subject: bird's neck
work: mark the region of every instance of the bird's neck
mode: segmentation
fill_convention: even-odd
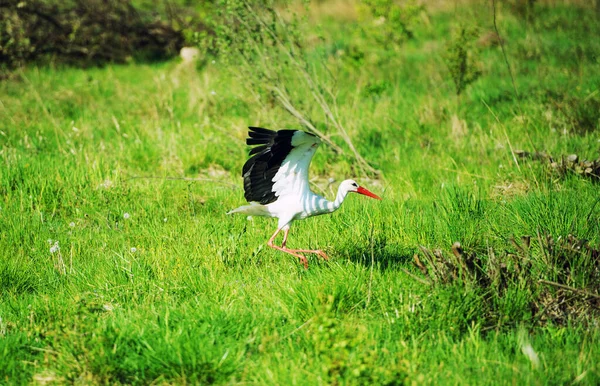
[[[336,195],[336,199],[333,201],[328,201],[327,206],[328,212],[332,212],[336,210],[340,207],[349,191],[343,190],[338,188],[337,194]]]

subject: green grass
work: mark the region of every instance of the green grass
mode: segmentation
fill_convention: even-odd
[[[599,150],[598,95],[598,23],[592,10],[540,6],[537,21],[528,24],[502,9],[498,20],[521,99],[517,103],[499,46],[481,48],[482,76],[457,99],[443,57],[448,31],[460,23],[473,22],[484,32],[492,29],[488,13],[472,13],[466,6],[455,12],[429,11],[427,20],[416,27],[415,38],[393,52],[350,35],[359,22],[309,19],[324,36],[308,53],[316,61],[328,62],[336,79],[338,115],[361,154],[383,173],[377,179],[362,176],[349,154],[335,154],[325,146],[318,151],[311,169],[316,189],[333,196],[326,179],[354,178],[384,198],[381,202],[352,195],[337,213],[293,224],[289,246],[326,249],[332,260],[326,262],[310,257],[308,271],[291,257],[265,247],[276,225],[275,220],[224,215],[244,202],[240,171],[246,156],[246,126],[300,127],[277,103],[260,103],[218,58],[197,71],[174,62],[86,69],[29,67],[0,87],[0,383],[221,384],[227,383],[282,384],[600,384],[600,340],[597,299],[538,283],[541,278],[597,295],[599,262],[581,252],[549,252],[536,235],[565,239],[570,233],[598,248],[600,235],[598,183],[575,174],[555,175],[543,162],[514,158],[511,148],[596,159]],[[420,246],[448,251],[455,241],[484,260],[516,252],[509,239],[533,235],[528,268],[500,289],[462,279],[428,285],[412,261]],[[330,130],[322,113],[301,85],[288,85],[306,98],[303,107],[321,128]],[[369,54],[359,66],[334,53],[351,45]],[[531,346],[538,359],[525,355]],[[57,241],[60,251],[49,251]]]

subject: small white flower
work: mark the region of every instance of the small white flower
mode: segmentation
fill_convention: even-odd
[[[131,253],[133,253],[137,252],[137,248],[133,247],[130,249]]]
[[[215,94],[216,96],[216,92],[213,90],[209,93],[214,96]]]
[[[164,223],[165,221],[165,223],[169,220],[165,217],[163,220]]]
[[[215,60],[211,60],[213,61],[210,63],[215,64]]]
[[[251,216],[247,216],[247,221],[253,221],[253,217]]]
[[[60,251],[59,243],[57,240],[50,248],[50,253],[53,254],[59,251]]]
[[[113,183],[110,179],[106,179],[98,186],[105,189],[110,189],[108,188],[112,187]]]
[[[74,228],[75,226],[75,222],[70,222],[69,225],[69,227]]]
[[[130,218],[130,214],[126,212],[126,213],[123,214],[123,218],[126,220]]]

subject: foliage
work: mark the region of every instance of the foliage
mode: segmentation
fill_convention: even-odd
[[[359,11],[367,21],[364,24],[365,32],[369,37],[378,43],[384,45],[389,49],[390,45],[398,47],[407,40],[414,38],[414,30],[419,21],[419,17],[424,10],[424,6],[412,0],[399,2],[394,0],[365,0],[359,4]]]
[[[597,291],[600,286],[600,248],[591,246],[586,240],[578,239],[573,235],[555,240],[551,235],[541,236],[538,232],[536,243],[540,250],[536,253],[531,253],[532,236],[522,236],[520,243],[511,237],[511,247],[507,246],[503,252],[499,252],[490,247],[484,259],[473,252],[465,252],[457,242],[452,247],[452,253],[445,253],[439,249],[433,251],[421,246],[421,251],[424,262],[415,254],[414,263],[433,284],[465,286],[465,290],[480,293],[485,300],[481,312],[491,327],[503,325],[504,317],[502,299],[508,296],[507,292],[515,287],[527,294],[528,306],[532,311],[532,320],[541,323],[551,322],[557,324],[591,322],[600,316],[600,295]]]
[[[360,170],[372,174],[378,172],[367,163],[354,146],[341,119],[335,112],[336,101],[334,88],[329,69],[317,61],[310,61],[300,27],[301,19],[292,13],[287,21],[272,0],[251,3],[244,0],[222,0],[216,7],[216,14],[213,24],[216,36],[203,45],[215,48],[225,64],[242,63],[234,67],[236,75],[251,91],[256,100],[263,105],[271,105],[277,103],[311,132],[317,134],[338,154],[344,151],[339,145],[330,139],[331,134],[319,127],[311,113],[304,108],[307,100],[312,100],[320,109],[319,113],[325,116],[327,126],[332,126],[336,131],[336,135],[342,138],[353,155]]]
[[[184,29],[192,27],[197,30],[203,28],[190,9],[169,4],[169,13],[161,18],[155,9],[151,11],[138,8],[129,0],[90,1],[74,0],[67,1],[37,0],[20,1],[10,0],[0,5],[0,59],[5,69],[10,69],[35,60],[49,57],[60,62],[94,65],[110,62],[122,63],[133,57],[148,59],[162,59],[174,56],[184,43]]]
[[[370,60],[369,55],[386,55],[381,45],[359,42],[367,57],[357,66],[336,53],[355,43],[352,31],[362,28],[353,3],[333,0],[307,8],[273,6],[288,27],[296,10],[300,47],[290,46],[307,67],[296,67],[284,51],[265,43],[269,53],[281,52],[276,64],[261,64],[265,57],[248,54],[249,68],[241,55],[207,57],[199,67],[178,60],[85,68],[29,65],[0,86],[0,383],[169,384],[478,384],[600,384],[600,332],[597,313],[600,206],[597,181],[598,127],[593,125],[599,80],[595,13],[586,7],[537,5],[533,25],[498,6],[498,20],[521,99],[518,108],[500,48],[476,42],[483,73],[464,90],[459,101],[442,59],[447,49],[443,43],[453,25],[477,24],[483,37],[491,31],[489,3],[427,4],[430,23],[414,24],[415,38],[388,52],[384,60]],[[302,127],[268,90],[256,92],[240,77],[264,71],[256,66],[276,68],[297,108],[336,145],[349,149],[311,93],[321,93],[360,154],[382,171],[377,177],[366,177],[349,157],[339,156],[325,146],[316,153],[310,172],[312,190],[332,198],[339,181],[350,177],[384,198],[381,202],[350,195],[339,212],[294,223],[287,244],[295,248],[325,248],[331,259],[327,262],[309,256],[309,268],[265,245],[277,223],[271,219],[226,216],[225,212],[244,203],[240,170],[247,156],[246,125],[259,123],[273,129]],[[449,267],[436,279],[424,253],[438,250]],[[428,270],[427,276],[412,264],[415,253]],[[316,81],[314,90],[307,86],[302,68]],[[275,36],[290,42],[280,21]],[[461,245],[460,259],[450,249],[456,241]]]
[[[456,95],[461,95],[468,85],[476,81],[481,75],[481,70],[478,61],[478,53],[475,44],[478,34],[477,29],[461,25],[453,31],[451,39],[448,42],[445,57],[445,61],[455,86]]]

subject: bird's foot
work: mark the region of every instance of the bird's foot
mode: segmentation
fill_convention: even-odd
[[[292,251],[298,253],[298,252],[305,253],[310,253],[319,255],[319,256],[325,260],[329,260],[329,258],[327,254],[322,250],[309,250],[301,249],[297,249]]]
[[[300,256],[299,259],[302,264],[303,264],[305,269],[308,269],[308,261],[305,256],[299,255]]]
[[[325,260],[328,261],[329,259],[328,255],[323,251],[321,250],[315,250],[314,253],[318,255]]]
[[[308,261],[306,257],[298,253],[301,251],[287,248],[284,246],[279,246],[275,245],[271,242],[270,241],[267,245],[272,248],[292,255],[298,258],[301,263],[303,264],[305,269],[308,269]]]
[[[298,251],[285,248],[282,249],[282,251],[293,255],[294,257],[295,255],[304,266],[305,269],[308,269],[308,261],[306,257],[296,252],[298,252]]]

